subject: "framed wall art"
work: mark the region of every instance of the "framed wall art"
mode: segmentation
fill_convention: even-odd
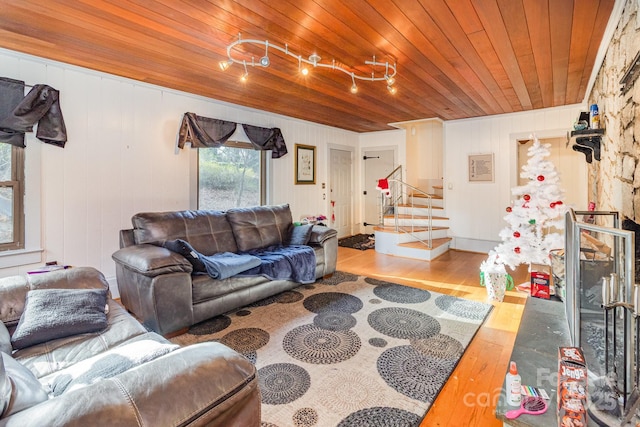
[[[296,144],[295,147],[295,184],[315,184],[316,177],[315,172],[316,167],[315,162],[315,146]]]
[[[469,155],[468,158],[469,182],[494,182],[494,156],[492,152],[488,154],[477,154]]]

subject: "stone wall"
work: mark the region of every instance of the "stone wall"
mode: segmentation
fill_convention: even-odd
[[[640,49],[640,18],[637,0],[627,0],[619,22],[609,46],[603,63],[588,99],[589,106],[595,102],[599,106],[601,127],[605,128],[605,134],[602,139],[601,162],[595,160],[589,166],[589,200],[596,201],[596,209],[617,211],[621,214],[640,223],[640,78],[624,95],[620,89],[620,81]]]

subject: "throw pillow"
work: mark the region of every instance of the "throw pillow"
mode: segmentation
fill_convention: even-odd
[[[305,224],[292,227],[291,236],[289,240],[289,245],[307,245],[310,239],[312,231],[313,225],[311,224]]]
[[[7,389],[0,387],[1,390],[8,393],[8,396],[2,396],[3,399],[10,399],[4,411],[1,415],[5,417],[40,403],[44,401],[48,400],[48,395],[41,384],[32,372],[10,356],[4,353],[0,353],[6,376],[0,376],[0,381],[10,381]]]
[[[205,265],[200,258],[200,254],[187,242],[181,239],[177,239],[175,240],[169,240],[164,242],[163,247],[164,247],[183,256],[192,264],[194,272],[206,272],[206,268]]]
[[[105,310],[107,299],[107,289],[40,289],[28,291],[24,309],[12,338],[13,349],[21,349],[52,340],[85,333],[97,332],[104,329],[108,326]]]
[[[0,351],[10,355],[12,354],[11,337],[7,328],[4,322],[0,321]]]

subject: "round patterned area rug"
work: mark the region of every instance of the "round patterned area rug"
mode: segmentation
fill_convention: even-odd
[[[210,340],[219,341],[241,353],[257,367],[262,401],[262,427],[338,427],[378,426],[417,427],[454,369],[469,343],[491,309],[491,305],[337,271],[333,277],[287,291],[191,327],[188,333],[172,338],[173,342],[183,345]]]

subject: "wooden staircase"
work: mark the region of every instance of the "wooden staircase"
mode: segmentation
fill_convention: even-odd
[[[429,196],[415,192],[407,196],[407,203],[396,205],[397,213],[384,214],[382,226],[374,227],[375,239],[375,250],[381,253],[429,261],[449,250],[451,238],[448,237],[449,221],[444,212],[443,195],[443,186],[432,186],[433,193]],[[431,200],[431,228],[429,228],[429,200]],[[429,235],[431,235],[431,246],[429,246]]]

